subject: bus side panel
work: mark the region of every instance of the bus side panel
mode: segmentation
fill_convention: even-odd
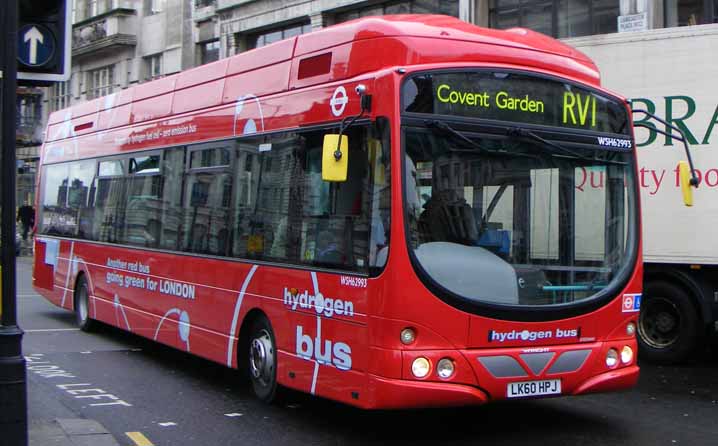
[[[279,352],[278,379],[281,384],[295,389],[333,399],[357,404],[356,397],[365,386],[368,357],[368,346],[366,326],[367,292],[367,279],[354,276],[345,276],[294,269],[278,269],[261,267],[257,273],[258,294],[270,297],[264,300],[263,307],[273,327]]]
[[[301,311],[288,312],[282,323],[279,318],[274,320],[279,352],[278,380],[282,384],[308,393],[355,404],[366,386],[366,370],[368,359],[368,351],[366,326]],[[281,317],[279,311],[269,311]]]
[[[52,250],[52,244],[56,241],[48,239],[42,239],[38,237],[35,240],[35,252],[33,272],[33,284],[40,292],[40,289],[49,291],[53,291],[54,263],[55,263],[52,257],[48,258],[51,253],[47,251]],[[44,297],[49,294],[43,292]]]
[[[73,310],[74,282],[71,260],[73,251],[75,246],[75,242],[64,240],[58,240],[57,255],[55,261],[53,278],[54,290],[53,297],[60,300],[56,304],[63,308]]]
[[[233,327],[236,338],[245,311],[235,314],[238,301],[239,288],[250,269],[250,265],[223,262],[211,259],[203,259],[137,250],[129,251],[124,249],[83,243],[76,248],[75,261],[87,270],[92,300],[90,307],[91,317],[117,327],[165,344],[229,366],[235,366],[236,339],[230,342],[228,336]],[[249,299],[245,303],[249,305],[257,305]]]
[[[64,273],[54,275],[60,302],[65,294],[67,308],[71,306],[72,290],[62,290],[58,287],[68,281],[74,284],[76,268],[86,274],[91,297],[90,316],[111,325],[229,366],[236,367],[238,338],[246,313],[256,308],[264,310],[272,323],[279,349],[309,367],[308,377],[294,386],[310,392],[312,384],[324,396],[345,399],[363,383],[363,373],[366,369],[366,291],[364,279],[353,286],[339,286],[346,276],[212,259],[120,248],[83,242],[74,242],[63,247],[59,262]],[[349,370],[356,373],[356,378],[343,381]],[[76,265],[71,269],[72,277],[67,278],[69,264]]]

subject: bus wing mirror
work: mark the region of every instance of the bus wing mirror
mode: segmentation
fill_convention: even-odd
[[[322,180],[332,182],[343,182],[347,180],[348,162],[348,136],[339,134],[328,134],[324,136],[323,144],[322,167]]]
[[[641,121],[634,121],[634,126],[637,126],[649,128],[653,131],[663,135],[677,139],[683,143],[686,155],[687,161],[680,161],[678,166],[679,172],[679,180],[682,192],[684,204],[687,206],[693,206],[693,197],[691,187],[697,188],[699,184],[699,180],[696,175],[686,137],[682,129],[660,118],[647,110],[639,109],[632,109],[632,113],[642,113],[650,118],[654,119],[667,127],[666,131],[660,129],[656,126],[653,126]],[[675,131],[679,136],[670,133],[668,129]]]
[[[690,168],[688,162],[684,161],[679,161],[678,170],[679,168],[679,177],[680,185],[685,206],[693,206],[693,192],[691,182],[691,177],[692,179]]]

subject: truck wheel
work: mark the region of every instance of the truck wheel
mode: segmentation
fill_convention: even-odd
[[[249,343],[248,372],[254,392],[259,399],[265,402],[271,402],[275,400],[277,392],[277,363],[276,342],[271,325],[265,316],[260,316],[253,321],[250,332]]]
[[[85,277],[81,275],[77,283],[75,291],[74,306],[77,325],[82,331],[89,332],[93,330],[96,322],[89,317],[89,290]]]
[[[650,361],[664,363],[675,363],[685,360],[696,348],[700,339],[700,320],[691,298],[683,289],[670,283],[661,281],[657,282],[649,282],[645,285],[638,322],[638,342],[640,350],[640,357],[645,358]]]

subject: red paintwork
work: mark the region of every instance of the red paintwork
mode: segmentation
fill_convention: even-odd
[[[603,362],[608,348],[629,345],[636,351],[636,340],[625,335],[625,323],[636,318],[636,313],[622,313],[619,297],[599,310],[569,320],[540,323],[507,322],[476,316],[457,310],[432,295],[418,279],[410,265],[404,235],[401,199],[399,104],[400,67],[408,71],[446,67],[510,67],[554,75],[600,88],[597,67],[581,53],[545,36],[526,30],[501,31],[482,29],[445,16],[389,16],[349,22],[271,45],[51,114],[41,161],[46,163],[237,136],[249,118],[256,120],[258,131],[284,129],[322,122],[334,122],[359,111],[359,98],[352,94],[342,117],[332,116],[329,101],[336,87],[344,86],[349,93],[361,82],[374,97],[372,115],[391,119],[392,175],[391,255],[384,272],[361,289],[341,284],[341,275],[245,262],[44,237],[37,237],[33,285],[54,304],[73,310],[73,291],[79,272],[89,278],[92,317],[229,366],[237,366],[237,341],[244,318],[251,310],[264,312],[271,322],[278,342],[278,379],[283,385],[366,408],[386,408],[478,404],[506,397],[506,380],[491,378],[479,364],[477,356],[500,352],[517,358],[524,348],[545,347],[554,352],[575,348],[594,350],[580,371],[562,375],[564,395],[633,386],[639,369],[634,365],[609,371]],[[574,339],[561,344],[507,342],[498,347],[487,342],[487,330],[575,328],[581,326],[583,343]],[[353,315],[318,316],[313,310],[289,309],[283,302],[285,287],[316,293],[313,276],[322,295],[353,303]],[[351,350],[351,370],[346,371],[297,356],[298,350],[307,348],[296,328],[313,340],[320,328],[322,353],[327,341],[346,344]],[[411,377],[411,360],[422,354],[434,363],[445,356],[456,360],[457,373],[445,381],[432,374],[422,381]],[[297,74],[301,59],[332,52],[330,72],[299,80]],[[194,286],[194,300],[147,290],[147,278],[157,282],[169,279]],[[145,280],[144,289],[108,283],[112,272]],[[640,257],[625,293],[640,293],[642,270]],[[419,333],[414,344],[407,347],[399,342],[399,332],[410,325]],[[145,273],[108,266],[108,261],[117,259],[149,268]],[[179,323],[181,317],[190,324],[182,327]]]

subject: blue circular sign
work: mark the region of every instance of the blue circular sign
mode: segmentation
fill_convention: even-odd
[[[51,60],[54,54],[56,46],[55,37],[47,27],[39,24],[27,24],[18,29],[18,37],[17,58],[19,62],[27,66],[34,67],[39,67],[44,65]]]

